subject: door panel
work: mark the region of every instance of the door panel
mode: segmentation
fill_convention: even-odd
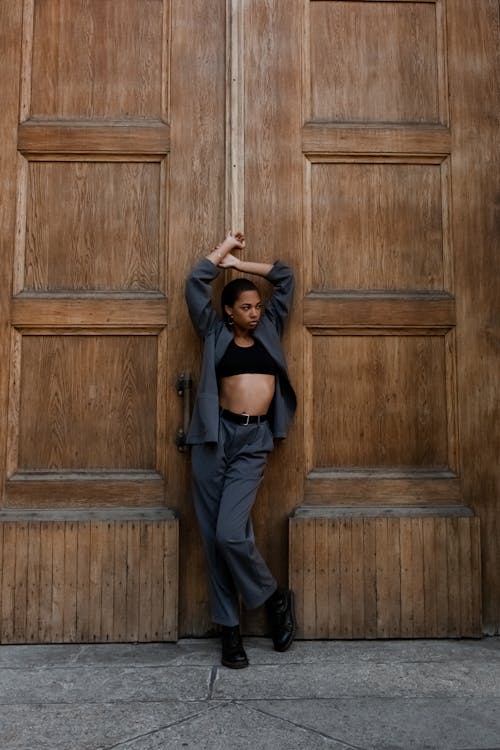
[[[306,458],[312,483],[320,473],[323,486],[329,473],[352,475],[353,469],[383,474],[389,469],[402,471],[417,496],[421,488],[420,471],[432,472],[442,482],[444,472],[456,474],[453,374],[455,356],[452,326],[443,324],[440,308],[445,307],[452,322],[454,315],[452,264],[450,259],[448,153],[442,147],[447,124],[443,7],[441,2],[341,2],[305,2],[304,97],[306,132],[320,124],[321,144],[304,143],[306,254],[311,260],[306,275],[307,324],[306,333],[308,370],[313,374],[314,387],[305,396],[306,422],[316,425]],[[350,309],[348,321],[338,320],[341,303]],[[361,124],[369,134],[369,140],[357,135]],[[450,500],[455,489],[450,481]]]
[[[76,4],[71,0],[29,0],[25,4],[25,40],[32,49],[31,59],[25,58],[26,68],[31,68],[29,113],[31,118],[38,120],[59,120],[164,119],[167,94],[165,83],[168,77],[168,40],[169,0],[144,0],[140,2],[96,0]]]
[[[371,467],[397,467],[402,470],[414,467],[443,468],[448,467],[447,424],[445,378],[445,344],[442,336],[395,335],[314,335],[312,358],[314,363],[313,380],[313,464],[318,470],[334,466]],[[326,402],[336,405],[333,413],[320,407]],[[394,435],[394,440],[388,444],[386,434]],[[426,408],[417,408],[422,402]]]
[[[79,336],[27,335],[22,337],[19,433],[19,450],[18,461],[20,471],[78,471],[84,467],[87,471],[137,470],[154,471],[156,455],[155,433],[157,340],[155,336]],[[102,413],[107,413],[107,419],[101,423]]]
[[[420,159],[405,164],[395,159],[374,160],[369,163],[362,156],[348,161],[314,161],[307,172],[311,206],[312,287],[316,292],[335,289],[356,290],[444,290],[449,288],[449,262],[443,250],[449,246],[447,207],[448,203],[448,160],[423,163]]]
[[[307,105],[307,120],[311,122],[355,122],[444,123],[446,116],[440,105],[445,103],[444,61],[441,56],[444,34],[441,3],[417,0],[356,2],[338,0],[318,2],[312,0],[306,4],[305,32],[307,37],[305,52],[308,86],[305,93],[311,98]]]
[[[72,291],[159,291],[161,198],[162,166],[157,162],[34,162],[29,163],[27,192],[24,290],[41,292]]]

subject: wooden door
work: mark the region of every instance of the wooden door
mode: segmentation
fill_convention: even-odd
[[[205,581],[188,488],[189,457],[178,452],[174,438],[182,419],[182,403],[176,391],[176,376],[199,361],[199,345],[191,333],[183,297],[183,283],[188,268],[224,230],[225,132],[225,3],[158,0],[10,0],[1,6],[2,60],[1,164],[2,184],[1,397],[2,515],[0,592],[2,642],[78,640],[162,640],[208,628]]]
[[[307,637],[364,637],[477,635],[481,630],[481,569],[485,630],[498,630],[498,499],[495,305],[497,297],[495,208],[498,112],[498,2],[492,0],[184,0],[8,0],[0,5],[0,28],[3,69],[0,119],[1,363],[0,641],[5,642],[166,639],[210,631],[204,566],[189,494],[189,455],[178,453],[174,440],[183,409],[174,384],[180,371],[198,372],[201,347],[190,327],[183,299],[183,281],[190,266],[230,225],[246,231],[249,258],[290,261],[297,273],[296,301],[284,344],[300,405],[288,440],[276,446],[255,511],[256,535],[275,575],[296,588],[300,634]],[[262,612],[245,617],[246,632],[264,633]]]
[[[488,628],[498,628],[497,577],[498,529],[498,467],[497,390],[490,367],[499,361],[491,333],[498,290],[497,230],[498,158],[498,2],[454,0],[293,0],[289,2],[249,0],[239,4],[241,103],[242,118],[239,192],[250,247],[270,261],[279,256],[292,263],[298,272],[297,296],[286,345],[300,406],[292,434],[276,451],[258,509],[258,531],[275,569],[285,579],[289,541],[289,578],[296,592],[300,635],[307,637],[395,637],[477,635],[481,632],[481,554],[478,529],[483,519],[483,576]]]

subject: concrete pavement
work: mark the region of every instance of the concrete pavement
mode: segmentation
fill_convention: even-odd
[[[239,672],[219,666],[219,639],[182,640],[175,644],[22,646],[0,646],[0,750],[178,750],[283,750],[500,750],[500,639],[469,640],[296,642],[288,653],[276,654],[267,639],[244,639],[252,666]]]

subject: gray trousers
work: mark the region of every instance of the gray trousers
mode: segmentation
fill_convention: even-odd
[[[193,498],[206,555],[210,584],[212,620],[216,623],[227,626],[236,626],[239,622],[239,594],[248,610],[261,606],[276,589],[277,584],[256,546],[250,515],[264,471],[268,454],[273,449],[273,437],[268,423],[239,425],[220,417],[219,442],[193,445],[191,450]]]

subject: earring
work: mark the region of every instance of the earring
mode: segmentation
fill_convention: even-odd
[[[228,325],[231,326],[234,324],[234,318],[232,314],[228,316]]]

